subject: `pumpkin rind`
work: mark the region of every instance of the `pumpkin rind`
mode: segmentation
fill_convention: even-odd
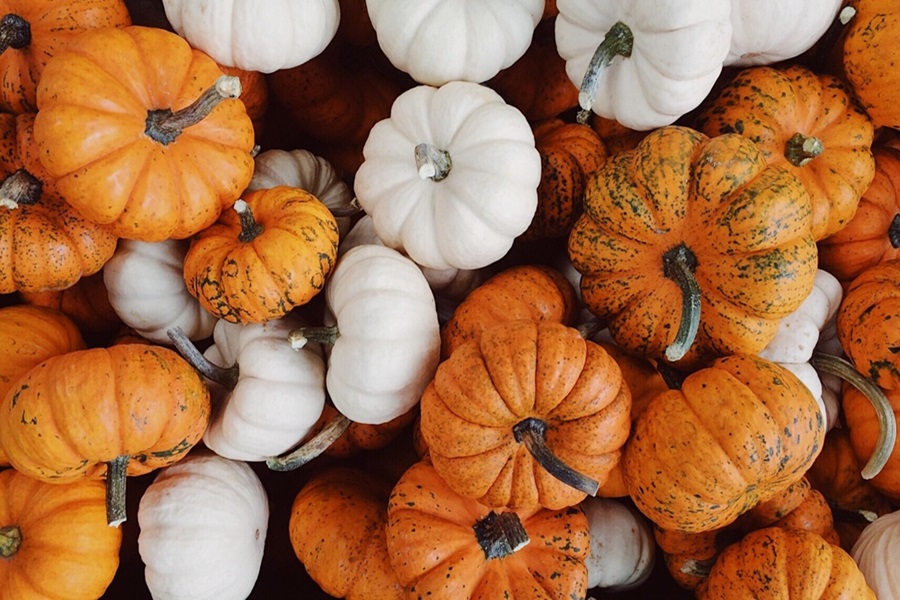
[[[900,596],[900,581],[897,577],[896,565],[900,559],[898,537],[900,530],[900,510],[880,517],[865,528],[850,552],[865,577],[867,582],[878,598],[895,598]]]

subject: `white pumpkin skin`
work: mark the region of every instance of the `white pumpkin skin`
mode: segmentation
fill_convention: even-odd
[[[647,581],[653,570],[656,554],[656,544],[651,524],[646,518],[617,500],[597,497],[588,497],[579,504],[587,517],[591,533],[590,553],[586,560],[589,588],[597,587],[612,592],[630,590]]]
[[[674,123],[678,118],[697,107],[711,90],[719,75],[731,44],[732,31],[730,1],[720,0],[557,0],[559,12],[555,27],[557,50],[566,63],[566,73],[574,85],[580,88],[592,57],[607,33],[618,22],[624,23],[634,36],[630,57],[618,56],[599,74],[598,91],[591,109],[602,117],[613,119],[631,129],[648,130]]]
[[[217,320],[215,316],[206,311],[188,291],[183,279],[183,262],[189,243],[182,240],[168,240],[155,243],[121,239],[115,253],[103,268],[103,276],[111,306],[122,321],[143,337],[156,343],[170,345],[171,341],[166,332],[170,327],[180,327],[191,341],[208,338],[212,333]]]
[[[375,245],[363,245],[351,249],[338,260],[326,286],[327,323],[336,325],[341,334],[330,349],[326,375],[326,388],[336,408],[351,421],[369,424],[385,423],[409,411],[417,404],[424,389],[433,376],[439,362],[440,334],[434,297],[421,271],[410,259],[387,247]]]
[[[455,81],[438,88],[420,85],[405,92],[394,101],[390,118],[382,120],[371,129],[363,149],[364,161],[356,173],[354,189],[361,207],[372,217],[377,234],[386,246],[401,251],[421,266],[434,269],[479,269],[499,260],[508,252],[515,238],[527,229],[537,209],[537,189],[541,175],[541,164],[531,127],[518,109],[505,103],[496,92],[479,84]],[[416,149],[421,143],[447,153],[452,164],[444,178],[429,178],[429,168],[418,166]]]
[[[900,510],[881,516],[865,527],[851,550],[851,554],[865,577],[866,582],[875,593],[877,598],[887,600],[900,598],[900,539]]]
[[[456,80],[480,83],[489,79],[521,57],[530,45],[534,30],[543,15],[545,0],[419,0],[415,2],[404,0],[366,0],[366,6],[381,49],[394,66],[408,74],[419,83],[437,86]]]
[[[258,577],[266,539],[269,514],[267,495],[258,477],[246,463],[223,458],[199,448],[177,463],[161,470],[141,498],[138,510],[138,550],[146,567],[145,580],[154,600],[244,600],[251,592]]]
[[[301,65],[321,53],[336,34],[340,18],[340,6],[337,0],[217,0],[163,0],[166,16],[173,29],[194,47],[207,53],[218,63],[247,70],[268,73]]]
[[[261,461],[288,451],[307,436],[321,415],[325,401],[325,364],[319,344],[308,344],[298,352],[293,349],[288,340],[289,331],[305,324],[297,318],[289,316],[259,324],[240,325],[219,320],[213,332],[214,342],[204,353],[205,358],[216,365],[227,368],[238,363],[239,378],[236,387],[229,392],[219,385],[210,385],[215,407],[214,415],[202,438],[206,446],[223,457],[246,461]]]

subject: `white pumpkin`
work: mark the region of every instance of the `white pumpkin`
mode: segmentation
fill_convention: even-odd
[[[786,1],[782,0],[732,0],[731,19],[733,28],[732,41],[724,66],[742,66],[767,65],[793,58],[808,50],[823,36],[837,16],[843,0]]]
[[[456,80],[480,83],[489,79],[521,57],[530,45],[535,27],[540,22],[544,9],[545,0],[419,0],[413,3],[406,0],[366,0],[366,7],[380,47],[394,66],[408,74],[417,82],[437,86]]]
[[[656,544],[651,523],[637,511],[614,499],[595,497],[588,497],[579,504],[587,517],[590,530],[590,553],[585,562],[587,567],[589,588],[599,588],[609,592],[624,591],[637,587],[646,581],[652,573],[656,555]]]
[[[243,600],[248,597],[257,580],[265,546],[269,514],[268,499],[261,482],[249,465],[218,456],[208,451],[197,449],[175,465],[162,469],[141,497],[138,510],[138,549],[145,566],[145,580],[154,600]]]
[[[202,50],[222,65],[267,73],[300,65],[320,54],[335,36],[340,18],[340,6],[337,0],[162,0],[167,19],[177,33],[186,39],[192,47]]]
[[[333,326],[333,344],[327,352],[326,389],[337,410],[352,421],[369,424],[385,423],[411,410],[418,402],[427,384],[433,377],[439,361],[440,335],[434,297],[420,269],[411,260],[394,250],[380,245],[362,245],[351,249],[338,260],[325,288],[326,324]],[[291,334],[292,342],[301,347],[311,338],[301,329]]]
[[[557,0],[559,12],[555,26],[557,51],[566,62],[566,72],[570,80],[582,90],[579,99],[580,106],[636,130],[647,130],[671,124],[683,115],[697,107],[711,90],[720,73],[731,45],[732,31],[730,1],[724,0]],[[602,53],[605,65],[597,71],[589,67]],[[593,76],[585,80],[589,70]]]
[[[173,327],[180,327],[191,340],[205,339],[211,335],[217,319],[203,308],[187,289],[183,276],[183,260],[190,242],[182,240],[168,240],[160,242],[148,242],[121,239],[113,256],[103,267],[103,277],[111,306],[122,321],[146,339],[161,344],[171,344],[166,331]]]
[[[900,539],[900,510],[881,516],[864,528],[851,550],[851,554],[865,577],[866,582],[879,600],[888,600],[900,598]]]
[[[354,188],[360,205],[372,217],[377,235],[387,246],[403,252],[420,265],[434,269],[478,269],[497,261],[507,253],[516,237],[526,230],[537,209],[537,189],[541,175],[541,164],[530,125],[519,110],[505,103],[496,92],[479,84],[455,81],[438,88],[420,85],[405,92],[394,101],[390,117],[379,122],[371,129],[363,150],[364,160],[356,174]]]
[[[202,438],[206,446],[223,457],[246,461],[262,461],[290,450],[308,435],[321,415],[325,401],[325,365],[320,346],[310,343],[297,353],[286,339],[290,331],[304,324],[299,318],[289,315],[266,323],[242,325],[218,320],[213,333],[214,342],[203,355],[211,363],[227,369],[237,364],[237,379],[233,389],[214,384],[211,388],[216,410]]]
[[[278,149],[271,149],[260,153],[255,158],[254,172],[247,189],[251,191],[262,189],[268,189],[281,185],[302,189],[309,192],[334,212],[350,211],[353,200],[352,190],[338,175],[329,161],[306,150],[298,149],[289,151]],[[350,229],[352,218],[348,216],[336,216],[341,239]]]

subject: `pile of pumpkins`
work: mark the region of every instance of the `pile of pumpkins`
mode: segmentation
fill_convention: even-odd
[[[900,69],[900,5],[890,0],[681,0],[418,0],[0,0],[0,597],[85,600],[117,597],[186,600],[327,595],[352,599],[667,597],[728,598],[900,598],[900,446],[895,444],[900,392]]]

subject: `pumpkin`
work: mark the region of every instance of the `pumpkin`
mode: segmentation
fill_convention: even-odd
[[[51,598],[55,600],[95,600],[102,597],[117,571],[122,537],[121,529],[107,526],[105,515],[105,488],[99,481],[81,481],[62,486],[41,482],[12,469],[0,471],[0,585],[5,596],[22,600],[35,600]]]
[[[288,0],[261,5],[251,0],[163,0],[166,16],[176,32],[184,37],[193,47],[204,51],[218,62],[246,70],[268,73],[297,66],[320,54],[333,38],[337,30],[340,17],[340,7],[337,0],[319,0],[299,5]]]
[[[288,525],[291,544],[297,557],[313,580],[329,595],[350,600],[401,600],[406,597],[405,591],[393,573],[387,547],[387,503],[392,487],[391,483],[358,468],[350,467],[334,467],[313,475],[297,494],[292,504]]]
[[[812,209],[812,227],[814,239],[819,240],[843,228],[854,216],[860,198],[873,180],[875,164],[871,149],[874,132],[872,123],[854,103],[850,93],[837,77],[826,74],[818,74],[800,65],[793,65],[785,68],[755,67],[740,71],[717,93],[696,118],[695,127],[709,136],[738,133],[752,140],[763,153],[768,163],[786,168],[800,179],[809,193]]]
[[[309,192],[287,186],[276,187],[247,193],[234,204],[234,210],[224,212],[216,224],[204,230],[194,237],[184,259],[184,277],[188,290],[208,312],[227,321],[237,323],[257,323],[282,317],[294,307],[304,305],[322,290],[336,258],[338,242],[337,222],[325,205]]]
[[[0,5],[0,40],[0,110],[17,114],[37,111],[36,86],[49,59],[67,48],[82,33],[96,28],[129,26],[131,21],[125,2],[121,0],[4,0]]]
[[[580,284],[583,301],[591,312],[607,322],[613,339],[627,352],[687,365],[711,356],[760,352],[774,336],[780,319],[798,308],[812,289],[816,271],[816,247],[811,234],[809,198],[800,181],[786,169],[767,165],[763,155],[750,140],[735,134],[709,137],[684,127],[672,126],[654,130],[633,150],[610,157],[587,184],[584,211],[569,236],[568,251],[573,265],[582,275]]]
[[[214,598],[222,600],[242,600],[248,597],[257,579],[267,536],[269,513],[267,494],[259,478],[246,463],[225,459],[207,451],[196,451],[183,460],[160,471],[141,497],[137,517],[139,526],[138,547],[145,569],[145,580],[153,598],[163,599],[190,598]]]
[[[151,241],[188,237],[211,224],[242,192],[252,176],[254,129],[243,104],[233,98],[239,95],[238,78],[224,76],[213,60],[175,34],[160,29],[132,26],[120,29],[105,28],[89,31],[48,63],[41,78],[37,96],[39,111],[34,123],[34,135],[41,161],[51,176],[56,178],[60,195],[87,218],[98,223],[109,224],[118,237]]]
[[[669,390],[658,395],[635,421],[624,454],[625,482],[630,496],[640,511],[661,528],[697,532],[723,527],[760,502],[767,500],[799,479],[821,450],[825,434],[823,416],[814,398],[804,384],[785,368],[752,355],[734,355],[716,360],[712,365],[689,374],[678,390]]]
[[[421,431],[436,471],[459,493],[492,507],[526,508],[537,504],[554,510],[573,505],[594,494],[618,462],[630,428],[631,397],[616,363],[600,346],[585,340],[577,330],[549,321],[518,320],[505,322],[486,329],[480,337],[458,346],[441,365],[420,399]]]
[[[697,107],[712,89],[722,70],[732,39],[731,2],[695,0],[662,6],[652,0],[617,0],[600,4],[587,0],[559,0],[555,32],[558,52],[566,62],[566,71],[571,82],[580,89],[579,104],[583,111],[590,111],[618,122],[631,129],[646,130],[672,124],[680,117]]]
[[[179,326],[191,340],[207,339],[212,333],[217,319],[200,305],[187,289],[183,275],[184,258],[188,249],[188,242],[180,240],[167,240],[159,242],[145,242],[134,240],[122,240],[113,256],[104,266],[103,277],[110,305],[124,324],[132,328],[141,336],[158,344],[171,344],[166,330]]]
[[[739,542],[728,547],[716,561],[708,577],[697,589],[697,600],[703,600],[771,597],[810,600],[847,597],[863,600],[875,600],[876,596],[866,583],[864,576],[848,553],[812,532],[771,527],[751,532]]]
[[[589,588],[598,588],[611,593],[634,589],[643,584],[651,575],[656,560],[656,546],[650,522],[634,509],[616,500],[601,498],[587,498],[579,504],[587,518],[590,529],[590,552],[586,560]]]
[[[453,81],[438,88],[421,85],[401,94],[392,105],[390,118],[377,123],[370,131],[363,150],[365,159],[356,173],[353,187],[362,208],[372,216],[378,237],[390,247],[405,252],[414,262],[429,268],[479,269],[497,261],[509,251],[515,238],[526,230],[535,213],[541,169],[532,131],[520,110],[506,104],[494,90],[471,82]]]
[[[74,351],[51,357],[29,371],[5,394],[0,405],[0,443],[13,467],[32,478],[59,484],[105,476],[107,487],[107,518],[111,526],[124,522],[125,475],[141,475],[180,460],[199,441],[209,419],[210,405],[208,389],[196,372],[174,352],[165,348],[141,344],[126,344],[109,347]]]
[[[873,148],[875,171],[872,182],[860,199],[855,216],[841,229],[818,242],[820,266],[831,273],[847,286],[867,268],[886,260],[900,259],[900,188],[900,149],[880,145]]]
[[[264,132],[265,120],[269,106],[269,87],[265,75],[258,71],[246,70],[217,63],[218,68],[226,75],[237,76],[241,83],[241,90],[240,99],[246,108],[247,114],[252,122],[257,141]]]
[[[385,423],[374,425],[355,422],[351,422],[345,431],[321,453],[332,457],[345,458],[388,447],[400,436],[408,432],[410,426],[418,415],[418,410],[414,408]],[[311,434],[316,434],[339,415],[338,411],[331,404],[326,403],[319,419],[312,429]]]
[[[523,55],[531,43],[533,33],[543,14],[545,0],[515,0],[509,1],[487,0],[476,3],[461,1],[424,0],[412,6],[402,0],[366,0],[366,7],[381,49],[394,66],[422,84],[441,86],[451,81],[484,82],[511,65]]]
[[[897,576],[896,565],[900,558],[897,554],[900,547],[897,537],[900,530],[900,510],[881,516],[863,530],[850,552],[877,598],[895,598],[900,596],[900,581]]]
[[[884,454],[883,466],[879,471],[874,473],[864,470],[863,477],[869,480],[874,488],[890,499],[900,502],[900,445],[895,443],[896,431],[896,421],[900,412],[900,389],[885,390],[884,395],[888,403],[886,409],[879,404],[873,405],[872,400],[863,391],[847,386],[842,394],[842,407],[846,426],[854,452],[860,461],[873,461],[871,457]],[[889,443],[884,441],[887,430],[894,433]]]
[[[541,598],[556,600],[585,597],[587,589],[587,570],[585,563],[590,548],[589,527],[583,511],[577,506],[556,510],[534,508],[518,511],[497,511],[470,498],[456,494],[427,462],[419,462],[409,468],[393,488],[388,504],[387,545],[391,563],[398,580],[408,588],[407,597],[443,599],[506,598],[514,599]]]
[[[616,154],[620,152],[634,149],[638,144],[648,133],[647,131],[639,131],[628,128],[617,121],[594,114],[589,121],[590,126],[596,131],[605,144],[610,155]]]
[[[123,324],[109,301],[108,292],[104,283],[104,274],[102,270],[96,274],[82,278],[72,286],[63,290],[39,292],[20,292],[21,300],[27,304],[52,308],[66,314],[77,326],[80,331],[86,335],[99,336],[103,337],[121,327]]]

